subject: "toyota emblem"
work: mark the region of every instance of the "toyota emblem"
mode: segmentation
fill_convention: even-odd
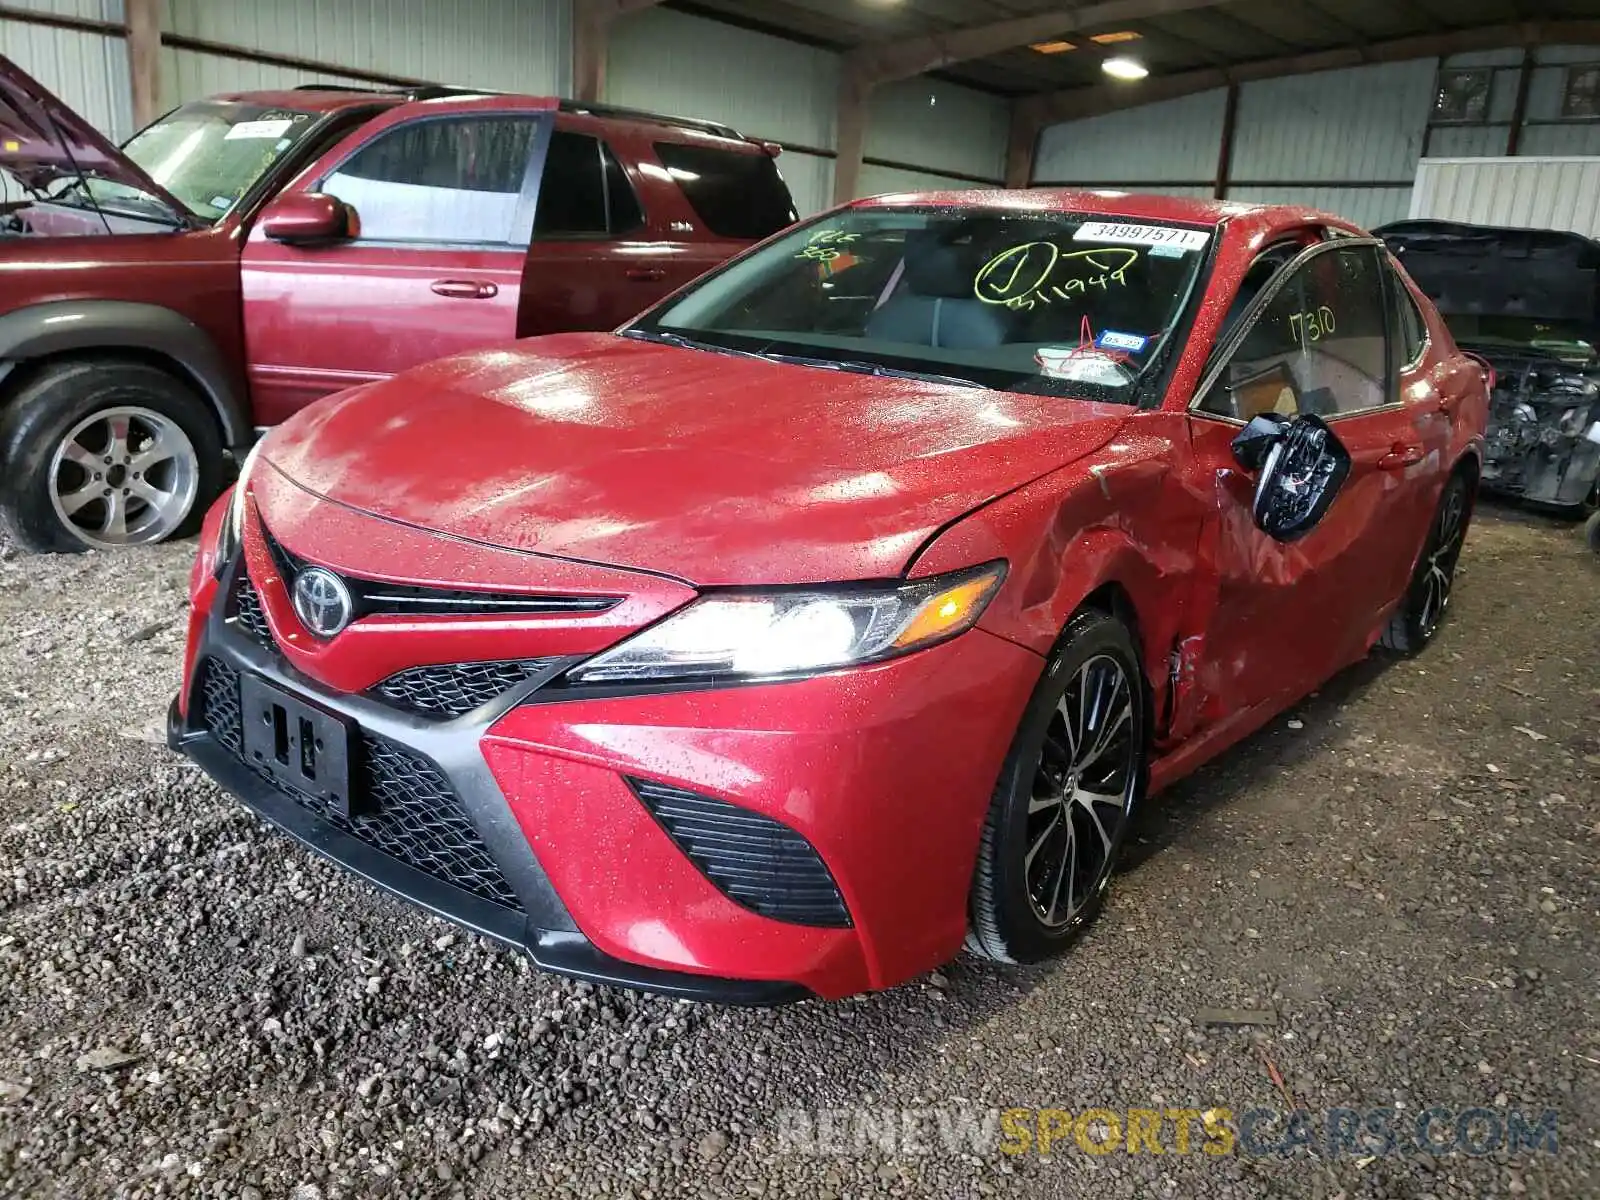
[[[309,567],[299,572],[295,578],[292,591],[293,607],[302,622],[310,632],[320,638],[332,638],[348,626],[354,615],[354,604],[349,589],[337,575],[321,567]]]

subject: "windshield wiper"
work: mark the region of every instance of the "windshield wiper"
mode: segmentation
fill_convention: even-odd
[[[896,378],[967,387],[982,387],[977,382],[966,378],[898,368],[852,360],[840,360],[819,358],[779,352],[760,352],[753,356],[774,362],[889,378]]]
[[[701,342],[671,332],[630,329],[623,331],[622,336],[643,340],[660,342],[680,347],[784,364],[891,378],[896,378],[967,387],[982,387],[978,382],[965,378],[897,368],[851,360],[837,360],[772,351],[750,351]]]

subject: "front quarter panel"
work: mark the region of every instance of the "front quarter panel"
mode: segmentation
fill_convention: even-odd
[[[981,628],[1047,656],[1070,618],[1088,597],[1110,584],[1120,589],[1133,607],[1146,675],[1159,713],[1166,688],[1168,658],[1182,626],[1204,512],[1195,498],[1178,485],[1172,464],[1189,448],[1182,416],[1153,410],[1131,417],[1113,440],[1094,453],[996,501],[949,528],[916,559],[911,575],[932,575],[1000,557],[1011,566],[1005,585],[979,622]]]

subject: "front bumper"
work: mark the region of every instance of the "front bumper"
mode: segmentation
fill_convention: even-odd
[[[407,714],[372,696],[334,691],[301,673],[223,616],[231,571],[191,626],[190,676],[169,720],[169,741],[250,808],[316,851],[391,892],[479,933],[523,949],[541,967],[577,978],[729,1004],[777,1004],[813,995],[831,998],[897,983],[953,957],[965,933],[966,898],[979,832],[1001,762],[1042,664],[1036,655],[982,631],[881,666],[781,684],[589,698],[516,689],[487,710],[442,723]],[[384,762],[399,762],[431,788],[397,818],[430,826],[425,854],[342,819],[249,767],[205,700],[208,685],[222,695],[247,672],[349,720]],[[737,902],[696,863],[635,791],[639,780],[659,782],[779,823],[803,837],[827,866],[849,916],[844,928],[776,920]]]

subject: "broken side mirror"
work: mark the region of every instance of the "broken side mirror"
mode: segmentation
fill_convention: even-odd
[[[1277,414],[1263,414],[1253,418],[1232,443],[1235,458],[1246,470],[1258,473],[1252,514],[1258,527],[1279,542],[1292,542],[1304,536],[1321,521],[1350,471],[1351,456],[1325,421],[1309,413],[1290,419]]]

